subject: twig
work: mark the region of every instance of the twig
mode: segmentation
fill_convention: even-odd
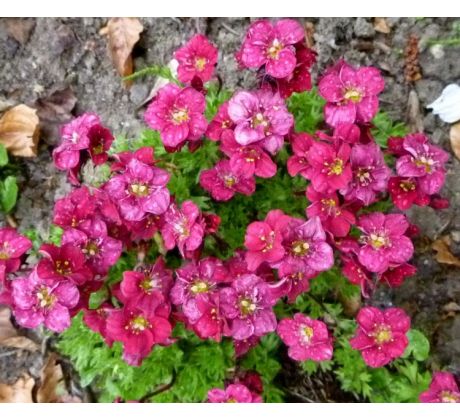
[[[175,371],[173,371],[171,381],[167,384],[162,385],[158,387],[158,388],[142,397],[138,402],[142,403],[153,397],[170,389],[174,385],[177,376]]]
[[[239,37],[240,35],[240,33],[239,33],[229,26],[224,22],[221,23],[221,24],[223,28],[227,30],[229,32]]]

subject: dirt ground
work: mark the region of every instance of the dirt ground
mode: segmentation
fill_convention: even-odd
[[[45,134],[36,159],[24,160],[20,197],[14,216],[21,230],[34,227],[46,233],[54,200],[64,195],[69,189],[63,175],[53,168],[49,153],[57,142],[56,127],[70,117],[89,110],[100,114],[105,124],[118,134],[134,137],[143,127],[143,104],[153,85],[155,79],[147,78],[136,81],[129,91],[124,88],[109,58],[105,39],[99,32],[106,23],[106,18],[41,18],[18,21],[0,19],[0,111],[19,103],[42,107],[56,90],[65,104],[66,112],[50,116],[45,122]],[[423,129],[436,143],[452,153],[449,141],[449,126],[428,112],[424,107],[437,98],[446,84],[460,82],[460,46],[433,45],[432,40],[454,37],[455,19],[439,18],[386,18],[383,30],[370,18],[301,18],[310,29],[313,47],[318,53],[318,65],[314,68],[315,75],[341,56],[355,65],[372,65],[381,69],[387,85],[381,99],[381,107],[395,119],[404,121],[414,129]],[[460,269],[436,263],[430,243],[444,235],[450,235],[453,253],[460,256],[460,163],[453,155],[448,164],[448,175],[444,193],[451,201],[451,208],[439,212],[429,208],[417,208],[410,212],[411,219],[420,226],[422,233],[417,243],[417,258],[418,274],[397,291],[383,290],[374,297],[374,301],[383,302],[390,300],[410,311],[415,325],[430,333],[433,348],[432,363],[460,372]],[[136,70],[151,64],[167,64],[174,50],[196,32],[205,33],[218,46],[221,53],[218,71],[227,87],[250,87],[254,85],[254,75],[249,72],[237,72],[233,56],[251,19],[245,18],[141,18],[144,28],[140,41],[134,51]],[[411,35],[418,38],[420,80],[410,83],[405,80],[405,50]],[[71,87],[74,97],[68,92]]]

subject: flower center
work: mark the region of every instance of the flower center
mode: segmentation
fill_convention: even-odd
[[[273,248],[273,244],[275,235],[275,232],[274,231],[270,231],[268,239],[265,235],[261,236],[260,235],[260,240],[264,242],[265,242],[265,246],[262,250],[262,252],[266,252],[271,250]]]
[[[230,398],[226,400],[226,403],[237,403],[237,400],[234,398]]]
[[[38,290],[36,294],[37,298],[38,299],[40,308],[45,309],[50,309],[54,304],[56,300],[56,296],[50,294],[48,288],[45,286],[41,286]]]
[[[210,289],[210,284],[205,281],[200,279],[196,279],[198,280],[195,280],[190,289],[192,293],[196,295],[196,294],[205,293],[209,291]]]
[[[206,65],[207,61],[207,59],[203,57],[199,57],[195,59],[195,66],[196,70],[201,71],[199,72],[203,71]]]
[[[153,289],[157,287],[157,282],[155,278],[150,277],[146,276],[139,284],[139,286],[142,290],[144,293],[149,294],[151,293]]]
[[[223,177],[224,183],[224,185],[228,188],[230,188],[234,186],[237,180],[236,179],[233,175],[227,175]]]
[[[337,158],[331,163],[325,162],[324,165],[329,168],[328,176],[329,175],[341,175],[343,171],[343,163],[344,163],[342,159]]]
[[[369,242],[373,248],[378,249],[389,246],[390,244],[389,238],[386,235],[382,233],[378,234],[372,232],[369,236]]]
[[[377,328],[373,333],[376,344],[381,345],[389,342],[392,341],[393,336],[392,335],[391,329],[387,326],[386,325],[382,325],[378,327]]]
[[[98,254],[99,250],[98,245],[94,242],[90,241],[92,242],[88,242],[86,246],[83,250],[84,253],[89,255],[90,256],[94,256]]]
[[[132,195],[134,195],[138,197],[144,197],[148,195],[150,191],[149,190],[149,186],[142,183],[133,183],[135,184],[131,184],[129,188]]]
[[[150,328],[151,326],[147,319],[144,317],[140,315],[138,315],[131,320],[129,324],[129,327],[134,334],[138,334],[146,329]]]
[[[187,220],[184,219],[174,225],[174,229],[177,234],[182,238],[187,238],[190,234],[190,229],[189,231]]]
[[[4,250],[1,250],[0,253],[0,260],[8,260],[10,258],[8,253]]]
[[[263,126],[264,128],[268,127],[268,121],[264,118],[263,114],[259,112],[252,118],[252,128],[256,128],[259,126]]]
[[[460,402],[460,398],[452,393],[451,391],[445,390],[447,391],[442,391],[440,394],[440,398],[443,403],[456,403]]]
[[[351,87],[347,87],[349,88],[346,88],[343,95],[345,99],[354,103],[356,103],[360,102],[363,96],[362,92],[357,88]]]
[[[309,251],[310,250],[310,246],[308,242],[302,241],[299,240],[292,243],[292,252],[295,256],[302,257],[306,255]]]
[[[58,274],[63,275],[68,275],[72,273],[72,268],[71,270],[70,262],[67,260],[56,260],[55,263],[55,270]]]
[[[100,154],[104,152],[104,146],[102,140],[99,140],[98,143],[92,146],[92,150],[93,154]]]
[[[274,39],[271,45],[267,50],[267,54],[269,58],[274,59],[278,59],[280,53],[284,47],[278,39]]]
[[[365,186],[369,184],[371,181],[372,180],[370,172],[368,168],[359,168],[357,172],[357,178],[360,183],[361,184]]]
[[[311,340],[314,334],[314,330],[311,327],[306,325],[302,325],[300,328],[300,335],[302,339],[306,344],[310,343]]]
[[[413,182],[409,180],[405,180],[400,183],[399,186],[404,192],[414,191],[416,187],[414,182]]]
[[[72,143],[76,144],[78,142],[79,136],[77,132],[73,132],[72,134],[71,141]]]
[[[184,109],[176,109],[171,113],[171,117],[172,121],[175,125],[179,125],[189,120],[189,117],[188,110]]]
[[[256,304],[250,299],[245,297],[239,300],[239,307],[240,311],[243,316],[247,316],[251,315],[256,311],[257,307]]]
[[[435,162],[432,158],[428,156],[423,155],[416,159],[415,158],[415,163],[417,167],[424,167],[426,173],[431,173],[435,164]]]

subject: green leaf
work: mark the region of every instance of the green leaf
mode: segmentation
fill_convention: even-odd
[[[12,176],[7,176],[0,187],[0,203],[3,211],[6,213],[10,212],[14,207],[17,201],[18,189],[16,177]]]
[[[405,359],[412,355],[416,361],[424,361],[428,358],[430,349],[430,345],[429,341],[421,331],[415,329],[411,329],[407,334],[409,340],[409,344],[403,356]]]
[[[0,144],[0,167],[5,166],[9,161],[7,151],[4,145],[2,144]]]

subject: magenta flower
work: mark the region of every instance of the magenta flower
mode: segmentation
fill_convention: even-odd
[[[435,372],[431,383],[428,390],[421,393],[419,398],[421,403],[460,403],[460,391],[456,381],[454,375],[448,372]]]
[[[307,197],[311,204],[306,208],[306,213],[309,218],[316,216],[318,216],[324,229],[336,237],[344,237],[348,235],[352,224],[356,222],[355,216],[351,210],[345,205],[340,204],[338,196],[335,192],[329,193],[320,193],[315,190],[312,185],[309,185],[306,192]]]
[[[272,178],[276,173],[277,167],[268,154],[259,146],[254,144],[246,146],[242,146],[236,142],[233,131],[227,129],[221,136],[221,143],[220,150],[230,158],[230,168],[237,173],[245,174],[249,177],[253,175],[256,175],[262,178]]]
[[[291,218],[283,213],[281,210],[271,210],[267,215],[264,221],[257,221],[250,224],[247,228],[245,238],[245,246],[247,250],[245,258],[249,270],[254,271],[264,262],[271,264],[276,263],[282,259],[285,254],[285,250],[282,244],[284,231]]]
[[[294,45],[303,40],[305,35],[303,28],[299,23],[291,19],[283,19],[273,24],[267,20],[259,20],[251,24],[246,35],[242,48],[241,55],[241,61],[244,66],[251,69],[258,69],[265,65],[265,72],[269,75],[276,78],[285,78],[289,76],[293,73],[297,63]]]
[[[83,312],[83,320],[90,330],[100,334],[104,339],[108,346],[112,346],[113,342],[108,336],[106,327],[107,325],[107,319],[111,311],[115,309],[113,306],[107,303],[103,303],[99,308],[94,310],[84,309]]]
[[[96,125],[100,125],[100,118],[95,114],[89,113],[85,113],[62,127],[61,132],[61,144],[53,150],[53,160],[56,167],[61,170],[68,170],[78,166],[80,159],[80,151],[90,148],[90,140],[88,134],[92,126]]]
[[[154,237],[155,233],[159,231],[163,224],[163,220],[162,215],[147,214],[142,220],[133,222],[128,222],[124,224],[129,225],[130,234],[132,241],[150,240]]]
[[[170,195],[166,185],[169,181],[170,177],[169,173],[165,170],[149,166],[133,158],[128,164],[124,173],[120,175],[115,175],[106,183],[104,188],[111,198],[117,202],[122,216],[129,221],[140,221],[148,212],[157,215],[162,214],[167,210],[170,200]]]
[[[236,125],[234,132],[236,141],[241,145],[245,146],[254,143],[259,142],[269,153],[274,154],[283,146],[284,138],[293,126],[293,117],[288,111],[284,101],[278,93],[273,94],[270,90],[260,90],[255,92],[241,91],[233,95],[229,102],[228,112],[231,119]]]
[[[392,287],[397,287],[401,286],[406,278],[415,275],[417,271],[416,267],[409,264],[405,263],[395,267],[391,267],[382,274],[379,279],[381,283],[385,283]]]
[[[199,140],[206,130],[207,126],[207,122],[203,114],[206,106],[204,95],[191,87],[181,88],[174,84],[169,83],[159,91],[148,107],[144,117],[146,122],[152,129],[160,131],[160,135],[163,143],[168,150],[178,149],[182,147],[186,140],[195,141]]]
[[[206,135],[210,140],[217,141],[221,140],[222,134],[228,131],[233,131],[235,125],[231,119],[228,113],[228,108],[229,104],[227,100],[218,109],[217,113],[209,124],[208,129],[207,127]]]
[[[216,293],[216,295],[212,295],[207,298],[203,298],[202,296],[198,296],[195,301],[196,307],[196,312],[200,314],[192,321],[188,318],[188,322],[192,323],[193,331],[202,339],[212,339],[218,342],[221,340],[225,322],[225,320],[220,312],[219,297]]]
[[[136,160],[141,162],[149,166],[155,166],[154,151],[152,147],[145,146],[138,149],[133,152],[129,151],[121,152],[112,156],[116,159],[116,162],[112,163],[111,168],[111,172],[124,172],[129,164],[132,160]]]
[[[106,224],[102,221],[98,219],[91,219],[80,224],[78,229],[70,228],[64,231],[62,239],[62,245],[71,244],[79,248],[85,256],[88,267],[95,273],[102,275],[107,274],[109,268],[117,262],[122,252],[122,242],[108,236]]]
[[[306,154],[310,167],[306,169],[306,178],[310,180],[314,188],[319,192],[335,191],[341,189],[346,188],[352,179],[352,173],[349,161],[351,150],[347,144],[343,143],[339,146],[335,146],[322,142],[315,141],[311,146]]]
[[[155,345],[166,345],[170,344],[170,336],[172,331],[172,327],[168,320],[169,310],[165,310],[164,307],[159,307],[155,310],[146,310],[142,308],[132,309],[125,307],[126,308],[110,311],[108,316],[106,328],[108,336],[114,341],[119,341],[123,343],[123,358],[129,365],[138,366],[142,365],[142,360],[149,354]]]
[[[357,144],[352,147],[350,157],[351,167],[353,174],[352,182],[340,191],[347,200],[351,200],[356,199],[360,200],[367,206],[376,201],[377,194],[386,190],[388,180],[390,176],[391,172],[384,162],[384,157],[378,145],[374,143],[370,143],[365,145]]]
[[[87,135],[89,139],[89,144],[88,148],[92,160],[95,165],[100,165],[106,162],[108,158],[108,152],[113,142],[114,138],[110,130],[99,124],[95,124],[88,131]]]
[[[398,265],[406,262],[412,257],[414,249],[411,241],[408,237],[404,235],[409,226],[406,217],[400,214],[393,214],[385,215],[382,213],[377,212],[366,215],[360,216],[357,226],[362,232],[360,240],[362,246],[359,251],[358,256],[359,262],[370,271],[378,273],[386,270],[391,266]]]
[[[430,197],[421,191],[418,180],[420,178],[396,177],[391,177],[388,182],[388,191],[393,202],[396,207],[401,210],[406,210],[412,207],[413,204],[423,207],[430,203]]]
[[[36,269],[38,277],[44,280],[63,281],[71,281],[79,286],[92,279],[93,275],[90,269],[86,264],[86,260],[82,251],[77,247],[69,243],[60,247],[50,244],[45,244],[40,247],[40,252],[44,257],[39,262]]]
[[[324,109],[325,119],[328,124],[334,127],[341,123],[366,123],[371,121],[377,112],[379,103],[377,95],[383,91],[384,87],[384,79],[382,78],[378,69],[371,67],[363,67],[356,69],[352,67],[345,62],[341,61],[331,69],[329,69],[319,82],[319,93],[327,102]]]
[[[291,145],[294,155],[289,157],[287,164],[287,169],[290,176],[294,176],[298,174],[302,175],[303,177],[307,177],[307,171],[310,166],[307,159],[307,153],[311,146],[313,145],[314,141],[313,137],[306,133],[294,133],[291,137]]]
[[[71,227],[73,228],[77,228],[81,222],[87,219],[93,215],[96,209],[96,204],[94,198],[87,187],[82,187],[72,191],[72,192],[63,198],[56,201],[54,208],[54,214],[53,223],[63,228]]]
[[[199,300],[205,300],[217,291],[217,286],[227,280],[227,271],[223,263],[215,257],[208,257],[197,262],[191,262],[176,270],[176,281],[170,292],[171,302],[176,305],[182,305],[182,310],[184,314],[191,323],[195,323],[203,314],[199,309],[197,302]]]
[[[318,274],[311,270],[306,273],[304,264],[302,262],[298,262],[290,265],[284,265],[278,269],[278,273],[279,281],[276,283],[269,286],[272,294],[275,299],[278,299],[284,296],[287,296],[290,303],[294,302],[298,296],[310,289],[310,280]]]
[[[281,339],[288,347],[288,354],[291,359],[298,361],[312,360],[317,362],[331,359],[333,351],[332,339],[325,323],[321,321],[314,320],[300,313],[296,313],[292,319],[286,318],[280,321],[277,328],[277,332]]]
[[[403,141],[402,146],[404,155],[398,158],[396,165],[397,174],[402,177],[416,177],[421,190],[421,192],[429,195],[438,193],[441,189],[444,183],[446,171],[444,165],[450,157],[444,150],[429,143],[428,137],[423,134],[413,134],[405,137]]]
[[[232,284],[232,286],[220,290],[220,301],[222,314],[229,320],[230,326],[229,335],[236,340],[244,340],[254,335],[259,337],[276,330],[276,319],[273,309],[274,301],[267,283],[261,278],[253,274],[248,274],[237,278]]]
[[[70,326],[70,318],[69,309],[77,305],[79,298],[79,293],[77,288],[71,281],[64,281],[58,282],[53,279],[43,279],[38,276],[36,269],[30,273],[28,277],[17,278],[12,283],[13,313],[18,323],[22,326],[28,328],[35,328],[42,324],[51,330],[57,332],[62,332]]]
[[[212,389],[208,391],[208,403],[258,403],[262,402],[261,398],[253,396],[251,392],[245,385],[239,384],[230,384],[225,390],[216,388]]]
[[[343,263],[342,273],[351,283],[360,287],[362,296],[368,298],[375,289],[375,282],[372,278],[372,274],[362,265],[358,262],[354,256],[349,256],[346,254],[342,254],[341,258]]]
[[[175,51],[174,57],[179,63],[177,71],[179,82],[186,84],[191,82],[195,77],[199,78],[202,82],[206,82],[210,80],[213,74],[218,58],[218,50],[204,35],[196,34],[182,47]]]
[[[163,302],[168,301],[170,292],[173,282],[172,271],[166,268],[165,262],[163,258],[159,257],[153,265],[141,267],[138,271],[124,271],[123,278],[120,284],[120,290],[124,298],[130,304],[127,306],[149,310],[157,306]]]
[[[201,245],[203,241],[204,231],[204,226],[202,222],[199,209],[192,201],[188,200],[183,202],[180,210],[175,203],[171,204],[164,216],[164,224],[161,231],[166,249],[171,250],[177,245],[182,256],[189,252],[197,250]]]
[[[403,354],[408,344],[408,339],[406,334],[410,328],[410,318],[402,309],[396,308],[392,308],[382,311],[374,307],[369,306],[361,309],[358,314],[356,319],[358,324],[358,328],[354,336],[350,341],[352,348],[361,351],[363,359],[367,365],[374,368],[381,367],[389,363]]]
[[[17,233],[16,229],[8,228],[0,228],[0,283],[4,280],[6,274],[16,271],[20,268],[21,258],[26,252],[32,248],[32,242],[27,238]]]
[[[333,251],[330,245],[326,241],[326,235],[323,229],[319,217],[314,217],[306,221],[299,219],[292,219],[288,225],[285,232],[282,244],[286,252],[284,257],[278,268],[286,270],[291,266],[298,266],[303,265],[303,272],[308,273],[326,271],[332,267],[334,263]]]
[[[200,174],[200,178],[199,180],[201,187],[210,193],[213,199],[217,201],[229,201],[237,192],[248,196],[254,193],[256,187],[254,177],[240,169],[241,170],[235,170],[231,168],[229,160],[221,160],[216,164],[214,168],[207,170],[203,170]]]

